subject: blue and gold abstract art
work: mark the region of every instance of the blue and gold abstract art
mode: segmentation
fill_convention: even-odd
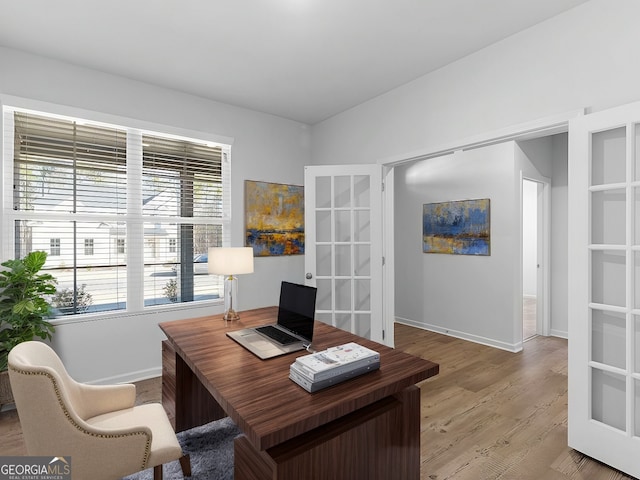
[[[470,255],[490,255],[490,199],[477,199],[473,200],[451,201],[446,202],[423,204],[423,253],[436,253]]]
[[[253,247],[255,257],[268,256],[297,255],[304,254],[304,187],[300,186],[245,180],[245,187],[245,246]]]

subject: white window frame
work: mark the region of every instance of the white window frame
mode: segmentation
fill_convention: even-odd
[[[94,242],[95,244],[94,238],[84,238],[84,247],[83,254],[86,256],[93,256],[94,254]]]
[[[55,238],[50,238],[50,248],[49,255],[52,256],[60,256],[61,254],[61,239],[57,237]]]
[[[6,140],[6,130],[13,132],[13,124],[7,126],[5,110],[18,110],[53,116],[83,120],[116,128],[125,129],[134,142],[141,140],[141,134],[159,135],[188,141],[201,142],[222,147],[223,153],[222,171],[223,175],[223,217],[215,222],[193,218],[191,223],[220,223],[223,229],[223,246],[230,246],[231,218],[231,148],[234,138],[175,127],[97,112],[4,95],[0,95],[0,132],[0,153],[3,157],[0,172],[0,226],[3,232],[0,236],[0,262],[14,257],[15,248],[14,225],[15,220],[25,218],[24,212],[13,212],[13,143]],[[167,305],[144,306],[144,289],[139,282],[143,273],[134,271],[128,277],[126,310],[118,310],[96,313],[80,314],[53,319],[52,323],[72,323],[86,321],[86,317],[105,318],[135,315],[156,310],[168,311],[175,310],[191,310],[202,305],[223,304],[223,298],[212,300],[205,300]],[[142,256],[142,241],[138,242],[140,249],[130,248],[136,245],[128,235],[125,248],[128,267],[133,270],[142,268],[144,264]],[[139,198],[134,195],[127,195],[127,206],[129,213],[137,210],[131,205]],[[144,222],[150,221],[155,222],[158,218],[138,218]],[[126,215],[128,221],[133,213]]]

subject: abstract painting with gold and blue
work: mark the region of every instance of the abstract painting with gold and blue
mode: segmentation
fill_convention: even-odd
[[[302,186],[245,180],[245,245],[253,248],[255,257],[266,256],[275,256],[304,254],[304,187]]]
[[[423,205],[423,253],[436,253],[470,255],[490,255],[490,199],[476,199],[474,200],[450,201]]]

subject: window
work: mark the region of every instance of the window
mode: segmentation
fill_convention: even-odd
[[[4,120],[5,146],[4,157],[12,163],[13,178],[4,178],[6,191],[13,191],[13,205],[4,212],[14,231],[11,239],[16,256],[20,257],[33,250],[46,250],[42,241],[48,241],[49,256],[45,268],[58,279],[58,291],[66,290],[72,294],[58,296],[74,302],[83,297],[84,305],[54,305],[62,315],[122,310],[137,311],[152,306],[221,298],[222,279],[199,275],[204,271],[198,261],[210,246],[224,246],[230,218],[229,146],[128,128],[5,108]],[[139,281],[139,287],[127,289]]]
[[[85,239],[84,242],[84,255],[86,256],[90,256],[94,254],[94,239],[90,238],[91,239]]]
[[[50,241],[50,255],[53,256],[60,256],[60,238],[51,238]]]

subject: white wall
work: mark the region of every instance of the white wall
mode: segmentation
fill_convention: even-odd
[[[640,35],[637,20],[640,16],[640,3],[636,0],[592,0],[562,14],[367,102],[312,127],[312,157],[314,164],[341,163],[371,163],[382,159],[411,157],[413,153],[429,151],[462,139],[580,108],[600,110],[640,99],[640,62],[635,61]]]
[[[640,64],[634,60],[640,37],[637,21],[640,16],[640,2],[633,0],[593,0],[571,10],[367,102],[312,127],[312,160],[314,164],[351,163],[370,163],[414,157],[466,139],[523,123],[578,109],[596,111],[639,100]],[[546,146],[535,146],[551,151],[548,165],[536,165],[540,174],[552,178],[551,301],[551,334],[566,337],[567,333],[567,167],[567,135],[553,137]],[[404,296],[396,284],[396,310],[401,317],[421,314],[425,308],[419,295]],[[396,248],[396,277],[404,275],[403,268],[412,268],[411,257],[401,248]],[[423,283],[412,286],[404,284],[406,291],[418,294]],[[481,173],[481,166],[469,165],[477,173]],[[402,174],[397,193],[401,195]],[[403,221],[399,214],[395,223]]]
[[[557,154],[560,166],[566,165],[567,150],[560,147],[554,151],[555,136],[519,142],[508,142],[411,163],[396,167],[394,188],[395,194],[395,263],[396,319],[400,322],[515,351],[522,347],[522,299],[520,292],[527,288],[521,254],[526,255],[526,231],[521,232],[522,211],[520,205],[522,177],[542,181],[552,170]],[[421,249],[422,227],[420,222],[423,203],[473,198],[491,198],[491,257],[423,254]],[[559,319],[551,318],[551,331],[555,334],[566,330],[566,289],[557,303],[565,305],[565,316]],[[567,249],[566,228],[552,234],[552,246],[561,252]],[[559,284],[567,277],[566,262],[564,268],[551,270],[552,282]],[[559,199],[554,207],[566,217],[567,203]],[[537,202],[536,184],[534,183],[533,202]]]
[[[27,99],[34,108],[48,104],[56,105],[57,113],[111,116],[168,127],[170,131],[203,132],[208,136],[232,137],[232,215],[234,219],[231,234],[233,246],[243,245],[244,209],[244,179],[303,185],[303,165],[310,163],[310,133],[306,125],[272,116],[211,101],[174,91],[0,47],[0,101],[14,104],[12,97]],[[161,321],[199,316],[221,311],[220,307],[207,306],[198,308],[182,305],[181,309],[165,314],[153,313],[62,325],[58,326],[53,344],[69,367],[70,372],[80,381],[132,380],[160,374],[160,342],[163,337],[157,325]],[[303,282],[303,256],[271,258],[256,258],[255,274],[240,277],[239,310],[277,304],[280,279]]]
[[[508,142],[475,150],[457,152],[450,156],[435,158],[397,167],[395,173],[395,204],[396,318],[402,322],[514,351],[520,350],[522,342],[522,324],[516,320],[519,303],[513,301],[520,289],[520,229],[513,229],[514,223],[519,225],[519,169],[516,176],[515,142]],[[426,254],[422,252],[422,206],[426,203],[479,198],[489,198],[491,202],[491,256],[481,256]]]

